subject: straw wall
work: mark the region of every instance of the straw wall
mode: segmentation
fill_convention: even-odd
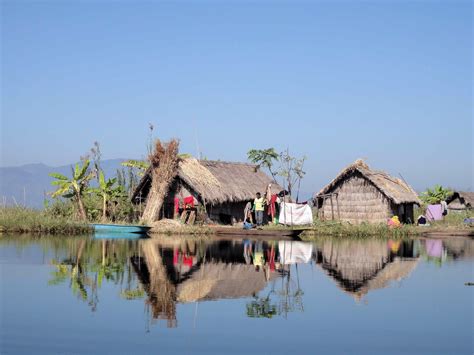
[[[389,202],[385,196],[371,183],[364,178],[358,172],[340,181],[330,193],[338,193],[337,198],[333,195],[332,200],[333,204],[334,218],[344,221],[356,224],[366,221],[372,223],[384,223],[391,214],[391,207]],[[331,201],[327,197],[323,202],[318,214],[320,219],[327,220],[332,220]]]

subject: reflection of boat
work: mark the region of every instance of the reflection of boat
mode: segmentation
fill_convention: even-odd
[[[305,229],[264,229],[266,230],[255,229],[245,230],[241,228],[231,227],[219,227],[214,229],[217,235],[236,236],[250,236],[273,237],[296,237],[302,233]]]
[[[130,225],[108,224],[92,224],[91,226],[93,227],[96,234],[101,233],[99,234],[105,233],[109,234],[116,233],[128,233],[145,234],[152,228],[148,226],[136,225]]]
[[[136,240],[148,237],[144,234],[136,233],[125,233],[107,232],[103,232],[97,233],[94,235],[94,239],[108,240],[109,239],[121,239]]]

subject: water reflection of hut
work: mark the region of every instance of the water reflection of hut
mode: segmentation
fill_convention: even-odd
[[[201,160],[199,161],[193,158],[187,158],[180,161],[177,173],[170,186],[163,208],[162,217],[173,218],[175,198],[182,200],[186,197],[193,196],[199,205],[205,205],[209,218],[214,221],[224,223],[230,223],[234,220],[238,221],[243,219],[243,213],[246,202],[254,199],[257,192],[264,193],[267,185],[273,181],[255,165],[243,163]],[[150,168],[145,174],[135,191],[132,200],[136,203],[146,201],[151,186],[152,176]],[[273,192],[276,193],[282,189],[274,183]]]
[[[188,242],[180,241],[161,243],[155,240],[140,241],[142,255],[132,257],[132,263],[141,283],[148,297],[147,302],[150,306],[153,319],[167,319],[169,328],[176,326],[176,302],[183,303],[210,300],[249,297],[255,295],[266,287],[268,281],[276,280],[280,273],[266,268],[257,268],[251,264],[245,264],[243,244],[230,241],[219,241],[205,246],[202,242],[198,245],[193,241]],[[182,264],[185,259],[176,256],[181,254],[192,260],[185,268]]]
[[[396,257],[374,276],[374,278],[368,280],[366,284],[361,287],[357,292],[357,296],[362,296],[373,290],[385,288],[389,286],[391,282],[396,281],[400,281],[405,278],[409,276],[416,267],[418,263],[418,258],[411,258],[409,259]]]
[[[384,172],[371,170],[366,163],[361,160],[357,160],[342,171],[325,187],[315,196],[315,205],[318,210],[318,217],[323,220],[336,219],[353,223],[360,223],[364,221],[374,223],[383,223],[392,216],[397,215],[402,222],[414,222],[413,206],[421,203],[414,190],[403,180],[392,177]]]
[[[450,237],[452,238],[443,239],[442,241],[443,247],[446,251],[448,256],[454,259],[474,259],[474,240],[469,238],[456,238]]]
[[[265,288],[267,281],[266,276],[263,270],[257,271],[253,265],[237,264],[230,264],[220,262],[214,263],[203,264],[200,268],[192,273],[187,279],[177,286],[177,300],[180,302],[192,302],[202,300],[210,300],[236,298],[249,297],[254,295]],[[271,273],[268,280],[272,280],[276,278],[276,273]]]
[[[413,257],[413,251],[412,246],[400,244],[395,254],[386,241],[381,240],[359,241],[353,240],[335,241],[327,240],[318,245],[318,261],[321,267],[331,278],[335,280],[341,289],[358,299],[372,290],[383,288],[388,286],[391,281],[400,280],[408,276],[412,270],[417,266],[418,259]]]

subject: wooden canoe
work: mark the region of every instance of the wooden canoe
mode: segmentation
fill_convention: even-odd
[[[451,231],[426,231],[422,233],[423,238],[424,237],[431,238],[440,238],[459,237],[463,237],[474,238],[474,230],[455,230]]]

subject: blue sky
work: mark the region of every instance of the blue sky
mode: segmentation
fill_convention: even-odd
[[[181,151],[196,155],[197,144],[206,158],[243,161],[249,148],[290,148],[291,154],[308,156],[303,191],[318,190],[346,165],[358,158],[366,158],[369,165],[396,175],[400,173],[418,190],[439,183],[456,188],[473,190],[472,45],[472,5],[470,1],[276,2],[113,2],[109,1],[53,2],[2,1],[2,55],[1,166],[8,166],[37,162],[58,165],[74,162],[99,140],[105,158],[139,158],[145,155],[149,121],[154,124],[159,138],[181,138]]]

